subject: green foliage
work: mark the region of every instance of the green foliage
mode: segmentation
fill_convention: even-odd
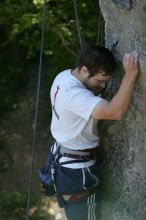
[[[31,58],[35,56],[38,51],[39,53],[40,47],[41,29],[43,0],[34,0],[29,2],[20,0],[18,5],[18,1],[10,0],[5,0],[0,6],[0,11],[1,17],[0,24],[1,28],[5,30],[6,39],[3,43],[3,45],[18,40],[18,42],[27,48],[27,58]],[[64,0],[60,1],[48,0],[47,3],[46,26],[45,45],[44,53],[48,56],[55,56],[56,58],[56,54],[61,53],[60,55],[66,51],[72,56],[74,57],[80,48],[79,43],[74,10],[72,1]],[[99,8],[97,1],[89,1],[85,0],[83,1],[76,1],[78,9],[80,20],[81,29],[85,44],[91,42],[96,42],[97,36],[97,28]]]
[[[11,156],[8,152],[8,147],[6,143],[1,139],[0,140],[0,172],[4,172],[7,171],[7,170],[10,166],[11,164],[12,166],[13,160]],[[2,130],[1,132],[3,132]]]
[[[29,77],[26,72],[26,60],[33,61],[37,61],[40,53],[41,30],[43,6],[43,0],[33,0],[29,1],[19,0],[2,0],[0,3],[0,76],[0,101],[1,99],[0,118],[7,112],[14,109],[17,103],[21,91],[27,83]],[[49,61],[50,69],[45,79],[49,83],[48,87],[50,88],[51,83],[57,73],[63,69],[67,68],[71,68],[75,66],[76,59],[80,51],[80,47],[74,10],[72,0],[47,0],[47,9],[45,26],[44,47],[44,57]],[[99,7],[96,0],[77,0],[77,7],[79,15],[81,31],[84,45],[97,42],[97,38]],[[16,192],[8,193],[0,193],[0,220],[21,220],[26,219],[27,194]],[[38,220],[49,220],[49,216],[40,208],[40,201],[33,197],[31,204],[37,208],[33,219]],[[6,152],[7,148],[0,141],[0,153],[5,153],[5,157],[0,164],[0,171],[6,171],[12,160],[11,156]],[[48,100],[48,94],[46,91],[47,98]]]
[[[9,168],[10,170],[14,162],[13,158],[11,154],[10,152],[9,154],[9,149],[8,145],[5,140],[2,139],[4,138],[0,138],[0,173],[2,172],[6,172]],[[5,131],[1,130],[1,134]]]
[[[27,193],[21,193],[16,191],[16,192],[9,193],[7,192],[0,193],[0,220],[25,220],[26,218],[27,199]],[[31,205],[32,207],[30,209],[30,219],[41,220],[49,220],[50,218],[50,216],[45,211],[41,209],[41,204],[37,197],[34,195],[32,195],[31,198]]]
[[[0,193],[0,219],[8,220],[13,219],[17,220],[24,219],[24,217],[23,217],[26,211],[27,198],[27,194],[20,194],[19,192],[15,192],[11,193],[3,192],[5,193]],[[33,204],[34,203],[34,199],[32,199]]]
[[[17,102],[18,94],[22,88],[23,88],[27,81],[27,74],[26,74],[24,69],[23,68],[18,62],[17,65],[12,58],[9,59],[8,53],[6,57],[6,51],[5,53],[5,57],[3,56],[1,56],[0,61],[0,68],[1,70],[0,75],[1,79],[0,84],[0,95],[1,105],[0,112],[0,116],[5,114],[8,110],[12,110]]]
[[[34,0],[30,1],[16,0],[6,0],[0,2],[0,32],[1,30],[0,41],[1,54],[0,63],[1,74],[0,91],[1,105],[0,116],[4,114],[7,110],[11,110],[17,101],[17,95],[22,87],[23,88],[27,82],[27,79],[24,66],[20,64],[27,59],[30,60],[38,58],[40,53],[41,29],[43,13],[43,0]],[[57,0],[47,0],[47,6],[45,27],[44,46],[43,52],[51,67],[51,73],[48,71],[48,81],[52,82],[53,79],[58,72],[66,68],[70,68],[75,67],[76,59],[80,51],[80,47],[74,10],[72,1],[64,0],[61,1]],[[99,10],[98,2],[94,0],[89,1],[85,0],[81,1],[76,1],[80,20],[80,26],[84,45],[91,43],[96,43],[97,37]],[[6,50],[11,50],[11,45],[17,45],[18,48],[23,48],[21,59],[15,61],[11,58],[15,56],[17,57],[21,55],[21,50],[17,53],[7,54]]]

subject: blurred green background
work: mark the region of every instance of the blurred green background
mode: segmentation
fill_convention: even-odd
[[[25,149],[24,154],[31,152],[31,127],[22,131],[23,135],[20,135],[18,129],[24,127],[28,128],[29,121],[33,125],[35,98],[40,50],[43,9],[44,0],[1,0],[0,3],[0,123],[0,182],[0,220],[24,220],[26,215],[27,193],[28,179],[24,177],[30,174],[22,169],[24,178],[23,182],[24,186],[19,188],[15,182],[20,182],[15,180],[21,176],[13,175],[19,169],[21,174],[21,161],[25,159],[19,156],[20,164],[17,164],[17,159],[16,155]],[[43,54],[43,74],[41,88],[41,98],[40,105],[42,110],[39,116],[39,125],[38,130],[41,129],[40,133],[38,131],[38,139],[41,140],[40,146],[42,147],[43,137],[46,141],[45,143],[47,149],[47,139],[49,139],[49,123],[51,114],[51,110],[49,98],[49,92],[52,81],[57,74],[64,69],[75,67],[77,58],[80,51],[80,47],[74,10],[72,0],[47,0],[47,9],[45,27],[44,45]],[[100,12],[98,1],[92,0],[76,0],[80,21],[80,25],[84,46],[93,43],[97,43],[99,33],[103,41],[104,32],[98,33],[101,29],[99,16]],[[52,217],[43,209],[44,205],[41,198],[33,190],[31,206],[36,208],[30,219],[35,219],[44,220]],[[25,147],[26,144],[21,144],[26,137],[29,146]],[[45,138],[40,134],[47,130]],[[43,160],[45,156],[43,155],[41,159]],[[23,161],[23,168],[25,162]],[[14,170],[12,173],[10,169]],[[10,186],[14,184],[13,188]],[[46,154],[46,151],[42,153]],[[26,104],[27,108],[25,109]]]

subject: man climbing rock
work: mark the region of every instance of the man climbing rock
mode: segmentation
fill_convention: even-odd
[[[124,76],[118,91],[114,97],[109,102],[100,96],[106,87],[107,81],[114,77],[116,62],[114,57],[110,51],[106,48],[101,46],[90,46],[90,47],[81,52],[77,67],[74,69],[68,69],[60,73],[55,79],[51,88],[52,117],[51,128],[52,136],[54,137],[55,141],[51,149],[51,154],[55,154],[53,161],[55,172],[54,176],[57,199],[60,207],[64,207],[68,220],[97,220],[99,212],[97,203],[98,197],[98,166],[96,162],[96,157],[98,153],[99,141],[100,141],[97,129],[97,124],[99,119],[121,120],[128,108],[133,92],[135,81],[138,75],[138,55],[135,53],[125,54],[123,60],[123,65],[125,72]]]

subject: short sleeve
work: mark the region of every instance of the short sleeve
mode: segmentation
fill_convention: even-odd
[[[102,99],[101,97],[96,96],[89,90],[85,88],[81,88],[76,86],[70,89],[70,91],[68,91],[66,95],[67,99],[67,103],[66,103],[68,110],[81,117],[86,120],[88,120],[90,117],[92,112],[95,107]]]

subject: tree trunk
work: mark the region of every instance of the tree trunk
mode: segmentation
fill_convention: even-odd
[[[103,122],[101,128],[102,142],[101,140],[102,150],[105,161],[101,171],[101,187],[102,193],[101,212],[101,216],[100,220],[146,220],[146,0],[99,0],[100,7],[105,21],[105,38],[106,46],[113,51],[119,63],[116,77],[109,87],[108,91],[110,95],[115,93],[123,75],[122,61],[124,53],[127,52],[137,51],[139,55],[140,65],[140,74],[136,83],[131,104],[127,113],[121,121]]]

